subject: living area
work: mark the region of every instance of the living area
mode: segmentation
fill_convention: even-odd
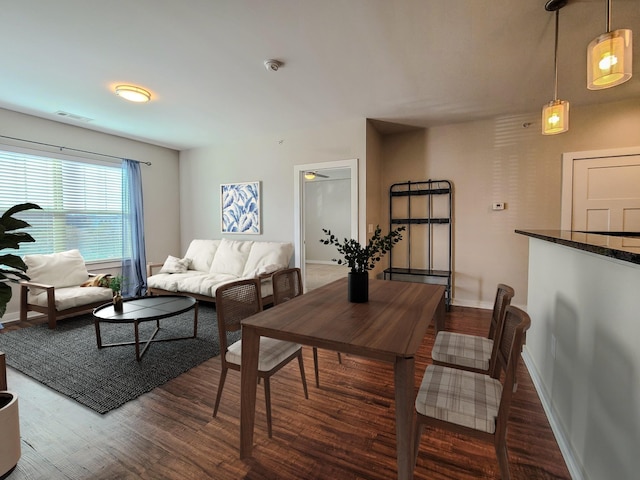
[[[559,228],[561,223],[562,157],[565,153],[632,149],[640,146],[640,100],[638,75],[612,91],[590,92],[592,96],[572,105],[570,131],[552,138],[540,135],[540,109],[553,87],[553,20],[542,4],[523,7],[512,1],[508,8],[488,6],[496,20],[480,15],[494,32],[519,28],[536,40],[529,51],[541,51],[546,63],[530,67],[522,52],[507,51],[502,58],[514,59],[507,69],[521,71],[521,80],[484,89],[476,86],[456,89],[458,96],[483,97],[496,90],[510,102],[537,99],[502,111],[486,110],[472,117],[472,106],[445,121],[421,125],[410,121],[414,107],[425,105],[434,112],[440,107],[427,88],[404,100],[399,87],[379,86],[379,91],[398,91],[395,105],[407,115],[377,114],[375,109],[324,118],[321,107],[303,109],[315,112],[315,118],[262,131],[255,125],[280,121],[280,108],[302,109],[306,96],[290,101],[281,76],[295,73],[302,53],[291,51],[277,72],[267,71],[261,61],[279,52],[253,51],[261,80],[254,93],[269,88],[278,102],[251,116],[240,116],[242,102],[231,108],[210,108],[210,112],[225,111],[216,128],[199,128],[211,114],[191,108],[192,137],[169,137],[171,128],[182,131],[181,121],[167,120],[157,137],[142,127],[152,122],[133,107],[145,108],[158,118],[170,118],[160,108],[170,97],[160,88],[149,104],[121,106],[112,124],[72,120],[25,103],[19,108],[5,97],[0,104],[1,151],[31,149],[22,139],[151,163],[141,166],[144,198],[144,232],[147,262],[163,263],[168,256],[184,257],[194,239],[273,242],[294,244],[291,265],[301,261],[300,204],[294,173],[299,166],[357,159],[357,230],[359,239],[369,238],[369,226],[389,227],[388,189],[392,183],[433,178],[450,178],[455,186],[455,273],[452,311],[447,314],[448,327],[483,334],[497,284],[505,282],[516,289],[513,304],[526,309],[528,296],[528,243],[515,229]],[[263,400],[257,400],[256,445],[251,461],[238,459],[240,376],[230,373],[219,416],[210,418],[221,365],[214,357],[135,400],[102,416],[8,368],[8,388],[22,393],[23,462],[9,478],[188,478],[391,478],[396,474],[393,393],[388,384],[394,373],[388,366],[346,355],[340,364],[334,352],[319,350],[323,389],[310,388],[310,401],[303,400],[297,368],[286,369],[273,386],[274,438],[267,439]],[[596,465],[610,465],[609,459],[598,457],[597,442],[587,447],[579,440],[595,417],[606,419],[611,406],[594,405],[576,395],[555,399],[554,384],[539,378],[544,359],[530,358],[519,366],[520,383],[508,438],[514,478],[599,478]],[[498,466],[492,448],[437,434],[424,434],[415,478],[497,478]],[[220,185],[260,181],[262,226],[259,236],[222,233]],[[342,89],[354,92],[369,78],[401,70],[402,48],[385,69],[372,60],[386,50],[357,45],[373,63],[363,65]],[[600,25],[601,9],[592,2],[570,2],[561,15],[573,25],[571,38],[560,45],[583,51],[582,39],[574,40],[577,30],[588,36],[573,16]],[[374,17],[397,19],[392,30],[428,31],[410,21],[410,12],[425,14],[416,2],[401,2],[407,10],[379,6]],[[572,93],[584,89],[581,69],[572,64],[561,66],[560,86]],[[478,7],[466,1],[447,14],[436,2],[424,2],[444,17],[460,15],[467,33]],[[614,2],[617,21],[638,30],[640,22],[634,2]],[[332,69],[323,68],[307,84],[308,94],[332,104],[334,99],[320,87]],[[17,329],[20,298],[16,289],[2,322],[5,332]],[[478,42],[464,36],[462,49],[474,53],[453,77],[461,77],[479,62]],[[418,353],[416,386],[430,357],[435,334],[431,329]],[[325,31],[342,16],[363,19],[354,8],[343,5],[322,16]],[[280,17],[262,12],[282,28],[281,50],[298,38],[277,18],[294,19],[280,10]],[[357,31],[384,32],[384,24],[371,29],[354,21],[359,28],[337,41],[339,50],[357,40]],[[107,113],[79,104],[68,101],[59,107],[91,117]],[[168,22],[179,10],[147,4],[154,17]],[[117,273],[120,262],[100,262],[90,265],[92,273]],[[534,319],[529,336],[548,336],[543,319]],[[99,10],[75,24],[85,26],[110,13]],[[255,18],[249,23],[267,39],[274,33]],[[27,7],[10,12],[29,26]],[[195,10],[188,14],[194,32],[202,29]],[[39,154],[59,154],[61,150],[40,145]],[[300,7],[296,7],[296,18],[314,24]],[[524,93],[524,83],[537,83],[534,93]],[[328,61],[332,57],[315,50],[311,56]],[[310,348],[303,353],[307,366],[313,364]],[[223,65],[242,64],[249,56],[242,56]],[[261,104],[262,98],[245,97],[243,102]],[[326,34],[316,38],[318,46],[329,41]],[[492,210],[495,202],[507,204],[505,210]],[[567,422],[566,412],[584,416]],[[636,430],[630,429],[623,438],[637,438]],[[207,39],[212,46],[228,39]],[[344,34],[352,25],[335,27]],[[347,106],[348,96],[334,101]],[[163,72],[143,82],[170,75]],[[46,74],[46,61],[37,56]],[[337,72],[351,71],[347,63]],[[32,317],[26,324],[43,323]],[[216,89],[232,89],[228,82]],[[372,275],[380,274],[385,262]]]

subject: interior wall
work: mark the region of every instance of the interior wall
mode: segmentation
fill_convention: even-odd
[[[383,136],[383,178],[381,194],[388,198],[388,188],[393,182],[426,179],[450,179],[454,186],[454,304],[491,308],[497,283],[507,283],[515,288],[514,305],[527,305],[527,270],[528,252],[526,239],[514,233],[514,229],[560,229],[562,153],[636,146],[640,145],[640,99],[628,101],[583,107],[572,105],[570,130],[564,134],[553,136],[541,136],[539,112],[436,127],[427,130]],[[506,210],[492,211],[493,202],[505,202]],[[388,200],[384,199],[383,209],[388,209]]]
[[[71,125],[44,119],[7,110],[0,109],[0,134],[7,136],[132,159],[152,162],[152,166],[143,165],[141,169],[142,175],[145,224],[145,239],[147,260],[163,262],[169,253],[176,255],[179,251],[180,241],[179,192],[175,186],[179,173],[178,161],[179,155],[177,151],[115,136],[101,133]],[[2,321],[17,320],[19,310],[18,289],[14,287],[13,296]],[[50,148],[0,138],[0,150],[5,144],[40,150],[44,156]],[[66,150],[67,155],[74,153]]]
[[[381,214],[381,209],[382,201],[384,197],[380,195],[380,190],[383,180],[383,172],[382,168],[383,162],[382,137],[379,132],[375,129],[371,122],[367,121],[366,130],[366,153],[367,167],[366,190],[367,208],[365,221],[366,227],[366,232],[362,238],[365,242],[371,237],[377,225],[380,225],[384,234],[388,233],[388,227],[387,222]],[[388,266],[387,259],[383,258],[370,272],[370,278],[382,277],[384,269]]]
[[[556,430],[559,444],[570,453],[568,465],[575,473],[574,478],[597,479],[636,479],[640,470],[638,450],[640,443],[640,353],[637,346],[640,330],[638,319],[640,304],[637,287],[640,282],[640,265],[620,261],[534,238],[522,237],[529,240],[530,252],[529,289],[532,326],[527,335],[526,355],[527,363]]]
[[[351,202],[350,193],[350,178],[341,179],[317,179],[313,181],[305,181],[305,257],[307,262],[333,264],[332,259],[337,257],[335,247],[331,245],[325,245],[319,241],[326,238],[322,230],[323,228],[329,230],[340,239],[351,237],[351,230],[350,206]]]
[[[233,143],[183,151],[180,155],[181,226],[182,250],[185,251],[192,238],[222,238],[220,219],[220,184],[261,180],[262,190],[262,233],[258,235],[223,235],[227,238],[249,240],[294,242],[294,165],[299,165],[358,158],[360,183],[365,179],[365,119],[352,119],[325,125],[318,129],[287,132],[279,137],[263,137],[240,143]],[[360,187],[359,218],[363,219],[367,203],[361,200],[366,186],[361,183]]]

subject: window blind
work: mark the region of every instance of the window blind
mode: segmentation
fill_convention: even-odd
[[[34,237],[36,243],[21,243],[19,255],[38,253],[53,253],[78,248],[87,262],[114,260],[122,258],[122,172],[119,165],[105,164],[45,157],[16,152],[0,151],[0,170],[2,177],[0,184],[0,214],[16,204],[28,202],[38,204],[42,209],[21,212],[16,216],[32,225],[26,231]]]

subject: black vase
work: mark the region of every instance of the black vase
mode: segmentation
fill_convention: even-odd
[[[349,302],[358,303],[364,303],[368,301],[368,288],[369,284],[368,279],[368,272],[348,272],[348,298]]]

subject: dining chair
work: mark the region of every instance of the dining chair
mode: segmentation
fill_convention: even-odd
[[[513,288],[504,284],[499,284],[497,288],[489,330],[487,337],[447,331],[438,332],[432,350],[432,356],[433,364],[466,370],[479,373],[492,374],[496,364],[495,360],[506,309],[510,304],[515,292]]]
[[[297,267],[280,270],[272,274],[273,298],[273,302],[274,306],[289,300],[303,293],[302,277],[300,268]],[[318,351],[316,347],[313,347],[314,368],[316,385],[319,389]],[[337,352],[339,363],[342,363],[340,352]]]
[[[220,344],[221,372],[213,414],[216,418],[228,369],[241,371],[241,339],[228,346],[227,333],[241,330],[241,321],[246,318],[263,310],[259,279],[252,278],[231,282],[218,287],[216,291],[216,309]],[[264,379],[264,386],[267,418],[268,436],[272,438],[272,425],[270,391],[270,377],[295,358],[298,360],[305,398],[309,399],[304,369],[301,345],[293,343],[265,337],[261,337],[258,364],[258,379]]]
[[[492,375],[488,375],[437,365],[428,365],[424,375],[415,402],[417,416],[414,443],[414,460],[417,461],[420,439],[425,425],[493,442],[497,456],[502,480],[510,479],[508,455],[506,444],[506,432],[510,405],[515,388],[518,362],[525,339],[525,332],[530,326],[530,317],[523,311],[514,306],[507,306],[499,343],[497,358],[498,367]],[[504,384],[499,380],[504,377]]]

